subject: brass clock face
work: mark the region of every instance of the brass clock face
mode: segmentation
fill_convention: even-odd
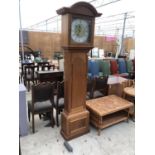
[[[76,18],[72,20],[71,27],[71,41],[75,43],[88,43],[90,40],[90,21],[85,19]]]

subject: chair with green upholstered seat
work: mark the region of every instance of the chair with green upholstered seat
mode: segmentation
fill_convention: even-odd
[[[132,60],[126,60],[126,64],[127,70],[128,73],[132,71],[133,71],[133,65]]]
[[[127,60],[126,62],[127,70],[128,74],[129,72],[129,79],[135,79],[135,74],[133,61],[131,60]]]
[[[110,68],[110,64],[109,60],[98,60],[100,71],[101,72],[103,76],[107,76],[111,74]]]

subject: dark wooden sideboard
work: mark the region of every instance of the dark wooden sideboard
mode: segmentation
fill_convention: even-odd
[[[56,70],[52,71],[54,70],[50,70],[48,71],[39,71],[37,72],[39,81],[42,82],[51,81],[49,82],[54,82],[55,80],[55,82],[59,81],[63,81],[63,77],[64,71]]]

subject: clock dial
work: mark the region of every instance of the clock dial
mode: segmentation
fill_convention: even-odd
[[[72,22],[71,27],[71,38],[73,42],[80,43],[87,43],[89,39],[89,34],[90,30],[89,26],[89,22],[88,20],[80,19],[76,18],[78,19],[74,19]]]

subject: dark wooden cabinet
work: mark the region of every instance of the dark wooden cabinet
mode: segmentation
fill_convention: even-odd
[[[48,70],[50,71],[39,71],[37,72],[38,76],[38,80],[41,82],[46,82],[47,81],[52,82],[56,81],[55,82],[59,81],[63,81],[63,71],[58,71],[60,70],[56,71]]]

